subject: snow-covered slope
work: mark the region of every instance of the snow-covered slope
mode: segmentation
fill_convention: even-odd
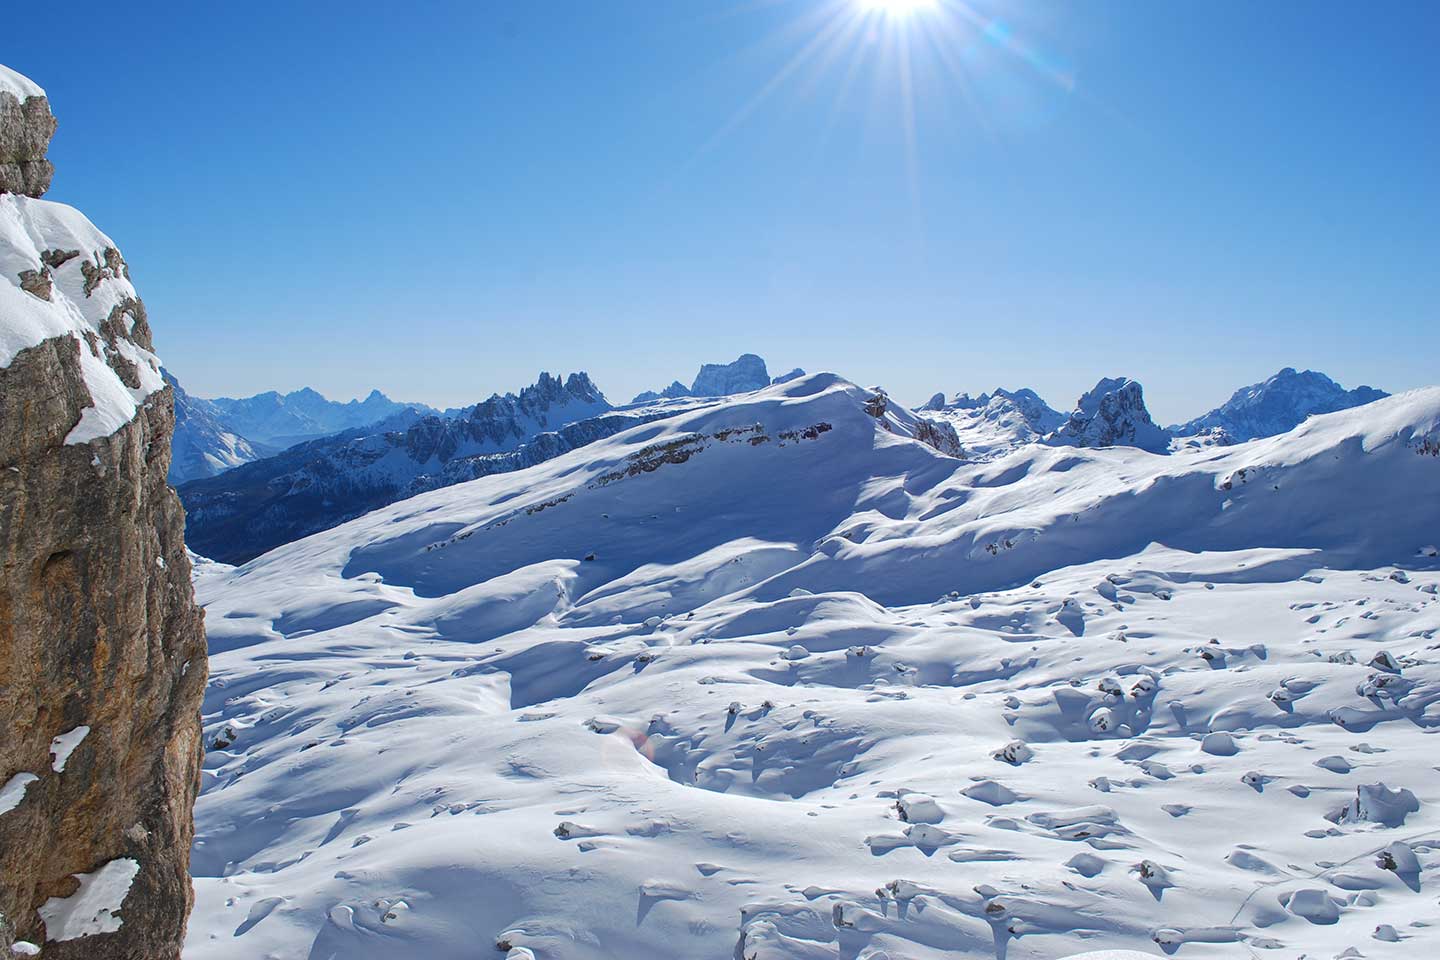
[[[1370,403],[1390,395],[1366,385],[1348,391],[1322,373],[1285,368],[1267,380],[1237,390],[1226,403],[1191,421],[1169,429],[1177,437],[1207,435],[1223,443],[1235,442],[1276,435],[1292,429],[1311,415],[1334,412]]]
[[[938,394],[920,408],[923,414],[949,423],[954,427],[967,459],[992,459],[1026,444],[1038,442],[1061,426],[1066,420],[1066,416],[1049,407],[1034,391],[1027,388],[1012,391],[998,388],[991,394],[982,393],[977,398],[963,392],[947,402],[942,394]]]
[[[247,560],[277,545],[329,527],[406,496],[490,474],[520,469],[657,415],[641,408],[607,419],[608,403],[586,374],[576,373],[565,380],[542,373],[537,383],[514,394],[496,395],[454,417],[421,416],[407,409],[378,424],[292,447],[284,452],[215,477],[186,484],[180,491],[187,510],[187,543],[206,556],[227,561]]]
[[[1440,924],[1440,782],[1429,737],[1440,721],[1440,601],[1440,387],[1313,419],[1289,434],[1248,444],[1174,453],[1029,444],[987,463],[962,462],[914,438],[934,435],[922,418],[830,374],[681,410],[527,469],[426,493],[268,553],[241,568],[199,565],[215,677],[204,709],[208,754],[193,863],[197,892],[187,960],[272,956],[475,958],[578,960],[691,957],[1047,960],[1089,950],[1128,948],[1189,958],[1332,956],[1352,946],[1374,959],[1428,956]]]

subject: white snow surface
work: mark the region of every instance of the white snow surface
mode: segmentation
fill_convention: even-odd
[[[58,773],[62,773],[72,753],[86,737],[90,731],[90,726],[82,725],[74,728],[53,738],[50,748],[52,759],[52,769]]]
[[[110,348],[98,335],[93,349],[86,338],[95,335],[116,306],[137,295],[128,278],[122,275],[101,280],[87,296],[81,262],[104,263],[103,250],[115,245],[80,212],[64,204],[7,194],[0,196],[0,368],[7,367],[21,351],[58,336],[73,335],[79,347],[83,376],[93,401],[64,442],[77,445],[110,435],[133,418],[140,404],[163,386],[158,359],[152,353],[121,337],[115,348],[138,369],[140,389],[129,389],[105,360]],[[78,251],[78,256],[70,258],[53,271],[53,287],[49,301],[22,290],[18,281],[22,271],[43,269],[41,254],[53,250]]]
[[[80,888],[68,898],[51,898],[37,910],[45,924],[47,941],[65,941],[119,930],[123,924],[121,908],[140,867],[138,861],[130,858],[119,858],[108,862],[92,873],[75,875]]]
[[[45,97],[45,92],[38,84],[16,71],[0,63],[0,92],[10,93],[22,102],[31,97]]]
[[[19,806],[30,784],[38,781],[39,777],[33,773],[25,772],[19,772],[10,777],[0,788],[0,815],[7,813]]]
[[[237,566],[197,564],[197,593],[207,609],[213,676],[203,710],[208,752],[192,864],[197,893],[186,960],[293,956],[457,960],[488,954],[557,959],[735,957],[756,960],[997,958],[1043,960],[1108,949],[1191,958],[1333,956],[1352,946],[1369,958],[1416,958],[1440,951],[1440,779],[1431,737],[1440,726],[1439,559],[1420,552],[1440,527],[1440,387],[1310,419],[1281,437],[1162,456],[1131,448],[1025,446],[982,463],[948,457],[911,438],[914,417],[892,403],[881,421],[863,410],[872,393],[821,373],[653,421],[529,469],[425,493]],[[1405,816],[1346,816],[1400,796]],[[1394,926],[1398,941],[1371,938],[1379,924]]]

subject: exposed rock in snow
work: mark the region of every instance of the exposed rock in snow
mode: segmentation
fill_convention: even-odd
[[[1087,447],[1131,446],[1157,453],[1166,451],[1169,441],[1168,435],[1154,423],[1144,403],[1142,386],[1137,382],[1126,378],[1105,378],[1080,398],[1075,409],[1064,423],[1048,437],[1049,442]]]
[[[1023,388],[1015,391],[998,388],[992,393],[973,398],[963,392],[947,403],[942,394],[936,394],[919,409],[934,414],[955,428],[960,443],[970,458],[993,459],[1026,444],[1037,442],[1060,426],[1065,420],[1065,416],[1050,408],[1033,390]]]
[[[1311,415],[1334,412],[1370,403],[1388,396],[1385,392],[1364,385],[1348,391],[1322,373],[1285,368],[1265,381],[1239,389],[1224,404],[1193,420],[1169,429],[1178,438],[1210,433],[1219,443],[1232,443],[1281,434],[1293,429]]]
[[[1389,827],[1403,826],[1407,816],[1419,810],[1419,801],[1413,792],[1405,787],[1394,791],[1383,783],[1356,786],[1354,797],[1336,815],[1337,822],[1358,822],[1367,821],[1379,823]]]
[[[45,155],[57,124],[52,114],[44,91],[29,79],[0,64],[0,194],[10,193],[31,197],[40,197],[48,190],[53,174],[53,166]]]

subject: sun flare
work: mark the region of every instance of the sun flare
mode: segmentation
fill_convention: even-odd
[[[880,14],[888,17],[903,18],[928,10],[933,9],[937,6],[939,0],[855,0],[858,7],[864,12]]]

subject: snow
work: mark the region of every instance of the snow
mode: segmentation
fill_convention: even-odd
[[[37,910],[46,925],[46,941],[68,941],[92,935],[113,932],[121,928],[124,919],[118,914],[140,868],[138,861],[130,858],[119,858],[108,862],[93,873],[74,875],[80,888],[68,898],[51,898]]]
[[[28,772],[20,772],[10,777],[0,789],[0,815],[4,815],[17,807],[23,799],[30,783],[38,781],[38,776]]]
[[[0,64],[0,92],[9,93],[22,102],[31,97],[45,97],[45,91],[37,84],[28,78],[10,68]]]
[[[76,209],[54,202],[6,194],[0,196],[0,317],[0,368],[8,367],[20,352],[54,337],[73,336],[79,353],[82,373],[92,401],[66,439],[66,444],[83,444],[109,435],[132,419],[141,404],[163,385],[157,357],[122,337],[114,348],[138,370],[139,389],[128,388],[106,361],[110,348],[99,335],[101,325],[116,308],[137,295],[128,278],[122,275],[105,278],[87,294],[81,262],[103,263],[103,251],[114,244]],[[53,287],[49,302],[24,290],[18,285],[21,272],[44,269],[41,254],[55,250],[79,252],[53,270]],[[97,336],[94,349],[86,341]]]
[[[53,759],[52,768],[56,773],[63,772],[72,753],[86,737],[90,731],[90,726],[82,725],[59,735],[52,739],[50,750]]]
[[[1379,960],[1433,953],[1439,927],[1440,778],[1430,737],[1440,721],[1439,559],[1421,555],[1440,519],[1440,388],[1311,418],[1284,436],[1160,455],[1127,447],[1025,445],[973,461],[921,444],[914,414],[855,385],[820,373],[645,423],[528,469],[427,492],[236,566],[196,565],[212,649],[212,680],[203,708],[207,753],[192,864],[197,896],[186,960],[289,956],[469,958],[487,952],[552,960],[691,957],[1053,960],[1097,950],[1202,959],[1257,955],[1330,957],[1352,946]],[[1394,926],[1399,942],[1374,938],[1379,924]]]

